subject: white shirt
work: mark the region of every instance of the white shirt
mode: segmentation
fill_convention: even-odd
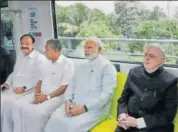
[[[36,86],[39,76],[39,70],[43,62],[47,60],[45,56],[44,56],[40,53],[35,50],[34,50],[27,56],[18,56],[14,68],[13,72],[10,74],[5,83],[9,85],[9,86],[13,88],[24,87],[24,85],[27,89],[34,88]]]
[[[47,61],[43,68],[41,72],[41,79],[42,81],[41,92],[45,94],[50,94],[50,93],[55,91],[56,90],[62,85],[68,85],[69,81],[72,76],[73,70],[73,62],[64,56],[62,55],[60,55],[56,62],[52,63],[52,61]]]

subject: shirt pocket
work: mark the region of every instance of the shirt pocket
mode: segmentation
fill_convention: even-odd
[[[90,90],[93,91],[101,90],[102,88],[102,72],[100,71],[93,71],[91,74],[91,79],[90,80],[91,86]]]
[[[61,83],[63,77],[63,73],[59,70],[55,72],[52,72],[51,75],[51,79],[50,79],[52,84],[55,86],[59,87]]]

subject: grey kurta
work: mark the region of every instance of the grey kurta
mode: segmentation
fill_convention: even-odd
[[[46,126],[45,131],[46,132],[59,132],[59,130],[62,132],[86,132],[98,122],[102,116],[107,115],[109,112],[110,107],[110,103],[116,83],[116,71],[115,67],[111,64],[111,62],[104,58],[104,57],[100,55],[95,59],[93,60],[88,62],[88,61],[78,67],[75,72],[72,81],[67,89],[65,93],[65,100],[69,100],[70,99],[76,104],[82,105],[86,105],[88,108],[88,112],[78,115],[79,116],[69,117],[67,116],[65,110],[65,105],[64,105],[56,110],[52,115]]]

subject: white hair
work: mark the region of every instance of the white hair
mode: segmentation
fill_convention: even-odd
[[[103,44],[101,40],[95,37],[90,37],[92,38],[87,38],[89,39],[85,40],[85,44],[87,41],[92,41],[96,43],[99,47],[102,47]]]
[[[165,54],[164,50],[160,44],[158,43],[151,43],[146,45],[145,44],[144,49],[149,48],[158,48],[160,51],[162,56],[165,58]]]

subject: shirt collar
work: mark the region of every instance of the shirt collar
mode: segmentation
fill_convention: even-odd
[[[33,51],[28,55],[24,57],[30,58],[34,58],[36,52],[33,48]]]
[[[88,63],[93,63],[97,61],[100,57],[102,55],[98,54],[94,59],[90,60],[88,60]]]
[[[61,54],[58,58],[53,64],[59,63],[57,64],[61,63],[64,58],[65,57]]]
[[[164,67],[162,65],[155,71],[151,73],[148,73],[145,69],[143,65],[141,66],[144,68],[144,72],[147,76],[151,77],[155,77],[158,76],[162,71],[163,73]]]

